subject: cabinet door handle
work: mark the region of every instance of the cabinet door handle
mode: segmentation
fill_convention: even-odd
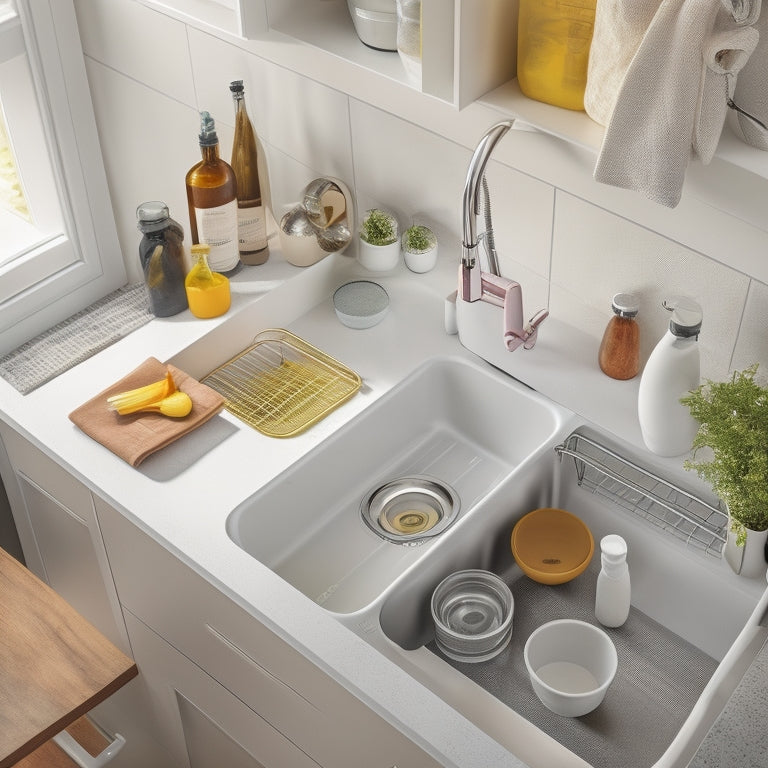
[[[126,743],[126,738],[116,733],[114,739],[99,755],[91,756],[67,731],[63,731],[53,737],[56,744],[81,768],[101,768],[113,759]]]

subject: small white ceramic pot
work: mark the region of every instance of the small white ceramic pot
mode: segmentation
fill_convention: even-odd
[[[747,578],[765,577],[768,566],[765,556],[765,548],[768,537],[768,530],[758,531],[746,529],[746,543],[741,547],[736,544],[737,534],[731,531],[729,523],[727,538],[723,551],[723,556],[734,572]]]
[[[416,273],[424,273],[429,271],[434,268],[437,262],[438,250],[438,246],[436,245],[432,248],[426,251],[414,252],[403,249],[404,261],[409,270]]]
[[[372,245],[358,237],[358,261],[365,269],[375,272],[384,272],[393,270],[399,264],[400,248],[400,244],[399,240],[387,245]]]

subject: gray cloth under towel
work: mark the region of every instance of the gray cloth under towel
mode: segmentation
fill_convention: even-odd
[[[0,375],[22,394],[27,394],[122,338],[152,319],[145,283],[138,283],[120,288],[27,342],[0,359]]]

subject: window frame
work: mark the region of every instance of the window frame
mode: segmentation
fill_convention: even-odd
[[[13,275],[8,267],[0,269],[0,355],[5,353],[126,283],[126,270],[120,249],[89,89],[73,0],[13,0],[16,13],[9,12],[8,4],[0,2],[0,29],[20,24],[40,121],[50,159],[61,209],[61,231],[13,262]]]

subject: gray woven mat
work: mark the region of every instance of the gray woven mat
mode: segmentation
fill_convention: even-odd
[[[0,359],[0,375],[22,394],[26,394],[109,346],[152,319],[144,282],[128,286],[124,286],[22,345]]]
[[[523,577],[511,585],[514,598],[513,634],[509,647],[491,661],[472,664],[455,662],[444,657],[432,642],[427,647],[539,728],[596,768],[646,768],[656,762],[674,738],[716,668],[716,661],[633,607],[624,627],[607,631],[616,646],[619,662],[617,674],[602,703],[596,710],[580,718],[567,718],[554,714],[543,705],[533,692],[523,659],[523,647],[531,632],[546,621],[562,618],[573,618],[597,624],[594,615],[595,573],[589,571],[570,583],[553,587],[542,585]]]

